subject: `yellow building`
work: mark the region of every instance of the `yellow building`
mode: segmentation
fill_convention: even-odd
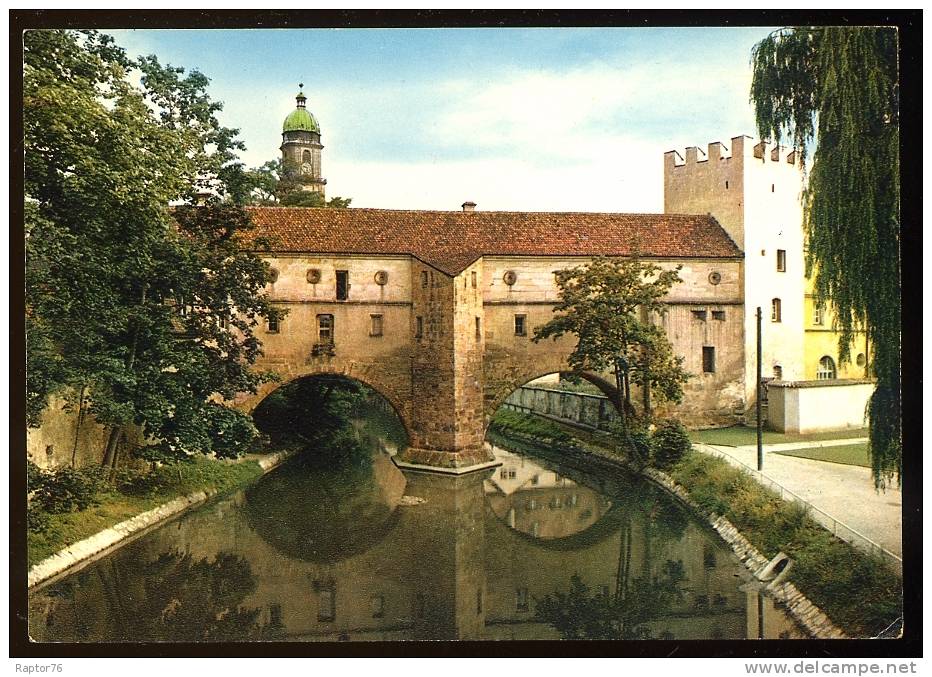
[[[861,379],[870,378],[866,335],[863,331],[858,332],[851,344],[850,352],[851,360],[842,364],[839,358],[839,345],[840,331],[836,330],[834,309],[830,303],[823,306],[817,302],[813,278],[807,277],[805,281],[804,314],[804,372],[806,380],[841,379]]]

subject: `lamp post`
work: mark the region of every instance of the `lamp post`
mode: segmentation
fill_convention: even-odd
[[[756,424],[757,446],[757,470],[762,472],[763,466],[762,427],[762,417],[761,419],[762,405],[761,401],[762,393],[762,312],[761,307],[757,307],[756,312],[756,337],[757,345],[756,368]]]

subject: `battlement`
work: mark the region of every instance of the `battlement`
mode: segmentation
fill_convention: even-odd
[[[741,135],[730,139],[730,147],[718,141],[709,143],[706,150],[696,146],[686,147],[683,155],[677,150],[667,151],[664,155],[665,169],[669,170],[700,165],[708,166],[720,162],[725,162],[735,159],[741,161],[755,159],[766,162],[768,158],[772,162],[785,162],[791,165],[796,165],[800,156],[797,151],[780,145],[773,146],[768,153],[768,148],[771,144],[767,141],[761,141],[755,145],[751,145],[751,137]]]

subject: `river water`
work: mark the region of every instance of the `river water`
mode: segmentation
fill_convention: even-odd
[[[635,478],[574,470],[524,453],[493,447],[500,467],[459,477],[399,470],[390,458],[397,450],[358,419],[351,430],[326,449],[309,450],[244,490],[181,516],[76,572],[40,588],[30,594],[29,627],[33,640],[71,642],[324,640],[640,638],[667,639],[743,639],[800,637],[798,629],[766,596],[760,596],[745,569],[726,546],[661,490]]]

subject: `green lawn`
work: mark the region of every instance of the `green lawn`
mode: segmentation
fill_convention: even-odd
[[[774,452],[786,456],[800,457],[815,460],[856,466],[870,467],[869,445],[864,443],[836,446],[786,450]]]
[[[726,428],[690,431],[690,439],[695,442],[732,446],[754,445],[757,441],[755,428],[744,426],[734,426]],[[764,430],[763,435],[763,444],[770,444],[866,437],[868,433],[867,428],[828,432],[801,434],[788,434]]]

